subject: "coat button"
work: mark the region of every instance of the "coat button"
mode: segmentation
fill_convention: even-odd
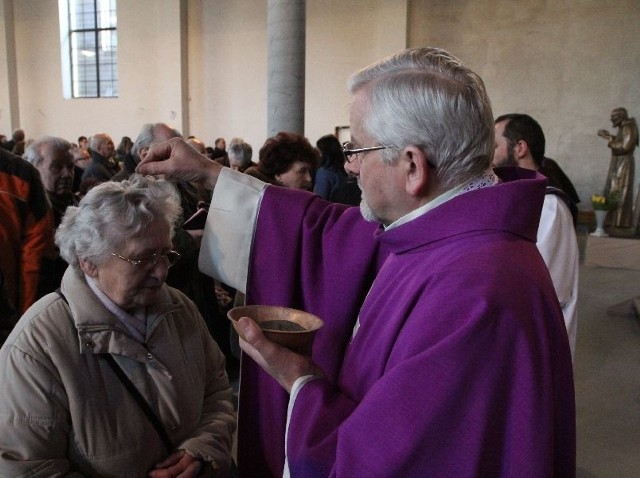
[[[151,353],[147,353],[147,357],[150,361],[151,359],[152,361],[153,357]]]

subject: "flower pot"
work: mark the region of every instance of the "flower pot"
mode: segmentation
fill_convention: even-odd
[[[596,227],[595,231],[591,233],[592,236],[601,237],[607,237],[608,235],[604,229],[604,222],[608,211],[604,210],[595,210]]]

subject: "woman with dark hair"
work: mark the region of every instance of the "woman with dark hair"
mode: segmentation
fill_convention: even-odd
[[[322,157],[321,165],[316,174],[314,189],[315,193],[328,200],[333,200],[333,196],[337,189],[343,185],[347,180],[348,176],[344,168],[344,163],[345,159],[342,147],[335,135],[330,134],[321,137],[317,140],[316,144],[321,153]]]
[[[127,157],[130,156],[133,145],[134,144],[130,137],[127,136],[123,136],[116,150],[116,158],[119,164],[122,168],[127,160]]]
[[[275,136],[267,139],[259,152],[259,161],[257,166],[248,168],[245,173],[272,184],[295,189],[312,190],[312,172],[315,168],[319,159],[319,154],[304,136],[295,133],[281,132]]]

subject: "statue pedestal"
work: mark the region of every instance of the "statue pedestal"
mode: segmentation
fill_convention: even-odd
[[[584,263],[587,266],[593,266],[628,269],[640,270],[640,240],[636,239],[630,239],[607,236],[603,237],[590,234],[587,238]]]

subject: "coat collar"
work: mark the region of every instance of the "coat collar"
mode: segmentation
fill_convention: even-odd
[[[68,302],[73,321],[77,329],[80,342],[80,353],[113,353],[137,357],[143,360],[147,353],[144,346],[130,337],[125,328],[115,316],[103,305],[90,288],[81,272],[69,267],[63,276],[61,290]],[[155,329],[170,311],[176,310],[181,306],[173,301],[166,284],[162,287],[159,300],[149,308],[148,313],[146,337],[149,338]]]

